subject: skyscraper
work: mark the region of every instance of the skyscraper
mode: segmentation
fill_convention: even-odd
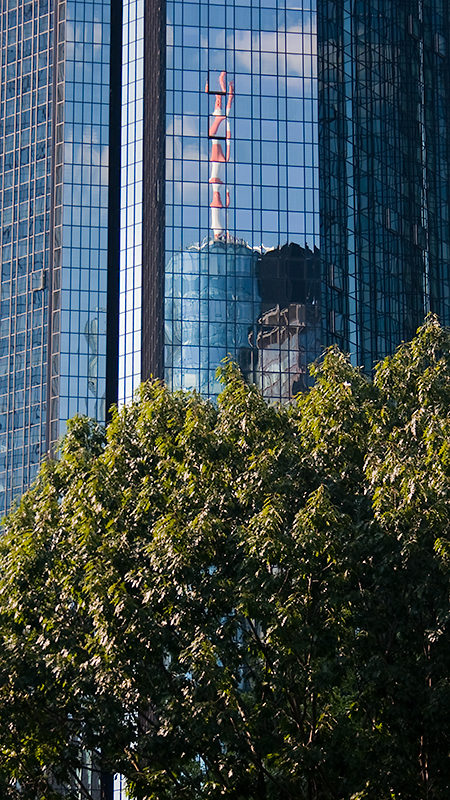
[[[77,411],[103,419],[110,402],[130,400],[142,377],[165,376],[171,387],[196,388],[212,398],[219,390],[213,373],[221,359],[229,353],[269,399],[287,399],[308,384],[307,365],[334,340],[370,373],[374,361],[411,336],[428,310],[437,311],[444,322],[450,322],[448,175],[449,145],[449,0],[166,0],[75,0],[4,1],[2,19],[1,173],[2,177],[2,290],[0,333],[0,485],[4,509],[35,476],[40,461],[64,430],[65,420]]]
[[[411,337],[429,309],[449,323],[448,216],[447,183],[449,140],[448,2],[440,0],[300,0],[206,0],[149,2],[145,9],[143,193],[142,259],[136,267],[122,253],[128,276],[142,280],[142,376],[164,375],[172,387],[196,388],[212,397],[218,390],[213,373],[220,359],[229,352],[269,398],[286,399],[307,384],[307,364],[334,340],[370,373],[374,361],[393,351],[402,340]],[[123,365],[127,363],[127,346],[121,334]],[[134,380],[129,372],[126,397],[131,395]]]
[[[400,341],[410,339],[428,311],[437,312],[445,324],[450,324],[449,293],[450,289],[448,187],[450,96],[449,71],[450,24],[448,0],[354,0],[331,0],[318,5],[319,127],[319,153],[322,275],[325,342],[336,341],[370,372],[374,361],[393,351]]]
[[[282,399],[306,383],[307,363],[314,358],[320,346],[320,312],[317,275],[319,238],[318,105],[316,8],[287,3],[170,3],[146,5],[144,73],[144,109],[143,190],[142,375],[164,374],[172,387],[196,388],[211,396],[219,390],[213,378],[218,362],[229,353],[238,360],[246,374],[258,383],[268,396]],[[295,245],[288,260],[286,246]]]
[[[2,86],[0,120],[1,173],[2,181],[0,380],[0,511],[4,511],[34,478],[42,459],[63,432],[66,419],[78,411],[105,420],[105,408],[116,395],[115,342],[117,338],[117,277],[119,186],[121,11],[108,1],[70,0],[54,3],[43,0],[4,0],[2,18]]]

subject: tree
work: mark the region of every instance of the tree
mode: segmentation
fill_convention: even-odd
[[[449,574],[450,334],[431,316],[413,341],[377,366],[372,382],[334,348],[315,369],[316,386],[290,407],[269,406],[230,363],[223,368],[224,389],[216,407],[195,394],[171,393],[158,381],[143,386],[136,402],[116,413],[106,433],[95,423],[81,417],[71,421],[59,461],[44,465],[38,482],[9,517],[0,547],[1,576],[0,587],[0,777],[3,797],[49,798],[58,794],[57,786],[75,787],[80,753],[93,753],[100,767],[123,772],[135,798],[330,799],[447,798],[450,780],[449,626]]]

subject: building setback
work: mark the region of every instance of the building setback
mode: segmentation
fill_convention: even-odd
[[[308,364],[334,340],[370,373],[374,362],[411,337],[427,311],[436,311],[445,323],[450,322],[448,176],[450,102],[450,12],[448,0],[240,0],[190,2],[183,0],[91,0],[2,0],[1,182],[2,186],[0,372],[0,509],[6,509],[35,476],[40,462],[63,433],[66,419],[78,411],[104,420],[110,403],[130,400],[142,377],[163,376],[172,388],[196,389],[213,398],[219,390],[214,370],[229,353],[270,400],[286,400],[308,385]]]

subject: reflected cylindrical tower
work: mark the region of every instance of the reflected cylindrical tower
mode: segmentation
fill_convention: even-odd
[[[217,368],[225,357],[230,356],[239,364],[244,374],[248,374],[253,370],[254,348],[249,342],[254,338],[255,304],[258,300],[258,290],[255,272],[257,254],[243,242],[227,242],[211,239],[175,254],[166,267],[166,380],[171,388],[195,389],[210,397],[216,396],[222,388],[215,376]]]

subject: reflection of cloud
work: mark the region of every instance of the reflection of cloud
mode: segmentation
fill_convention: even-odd
[[[199,137],[198,119],[194,117],[188,116],[174,115],[173,122],[168,125],[166,132],[169,135],[180,136],[182,135]]]
[[[315,76],[316,72],[314,63],[317,52],[316,23],[315,18],[311,17],[303,26],[296,25],[286,29],[278,29],[277,33],[261,31],[256,33],[248,30],[238,30],[229,36],[228,45],[230,49],[235,48],[235,55],[236,71],[242,70],[248,72],[252,72],[252,61],[260,57],[262,71],[272,71],[278,59],[277,70],[279,74],[284,75],[287,69],[287,74],[292,76],[296,75],[309,79]],[[278,46],[276,54],[276,42]]]
[[[93,28],[93,40],[94,44],[101,44],[102,42],[102,24],[100,23],[95,23],[94,21]]]
[[[173,123],[171,120],[166,129],[166,134],[173,137],[173,157],[196,161],[208,159],[208,155],[205,142],[205,138],[200,137],[199,117],[184,115],[178,115],[173,117]],[[193,143],[187,142],[185,137],[191,137],[196,140]]]
[[[166,162],[166,180],[173,180],[174,176],[172,167],[173,163],[172,158],[184,160],[183,180],[180,185],[182,202],[198,206],[199,200],[198,194],[199,190],[198,164],[201,159],[201,151],[204,150],[208,158],[203,139],[202,146],[199,134],[199,122],[198,118],[185,115],[178,115],[173,117],[173,121],[168,124],[166,131],[167,135],[173,137],[173,153],[168,152],[168,158]],[[198,172],[190,176],[189,161]],[[165,141],[169,146],[169,139]],[[185,137],[190,137],[187,141]]]
[[[70,122],[65,124],[65,156],[64,160],[66,164],[70,163],[94,166],[108,167],[109,163],[109,145],[100,145],[100,126],[87,124],[85,125]],[[74,141],[74,132],[75,124],[81,128],[82,142],[78,141]]]
[[[102,147],[85,144],[74,143],[72,146],[72,153],[66,145],[65,154],[65,163],[79,164],[85,166],[89,166],[108,167],[109,157],[109,150],[107,146]]]

